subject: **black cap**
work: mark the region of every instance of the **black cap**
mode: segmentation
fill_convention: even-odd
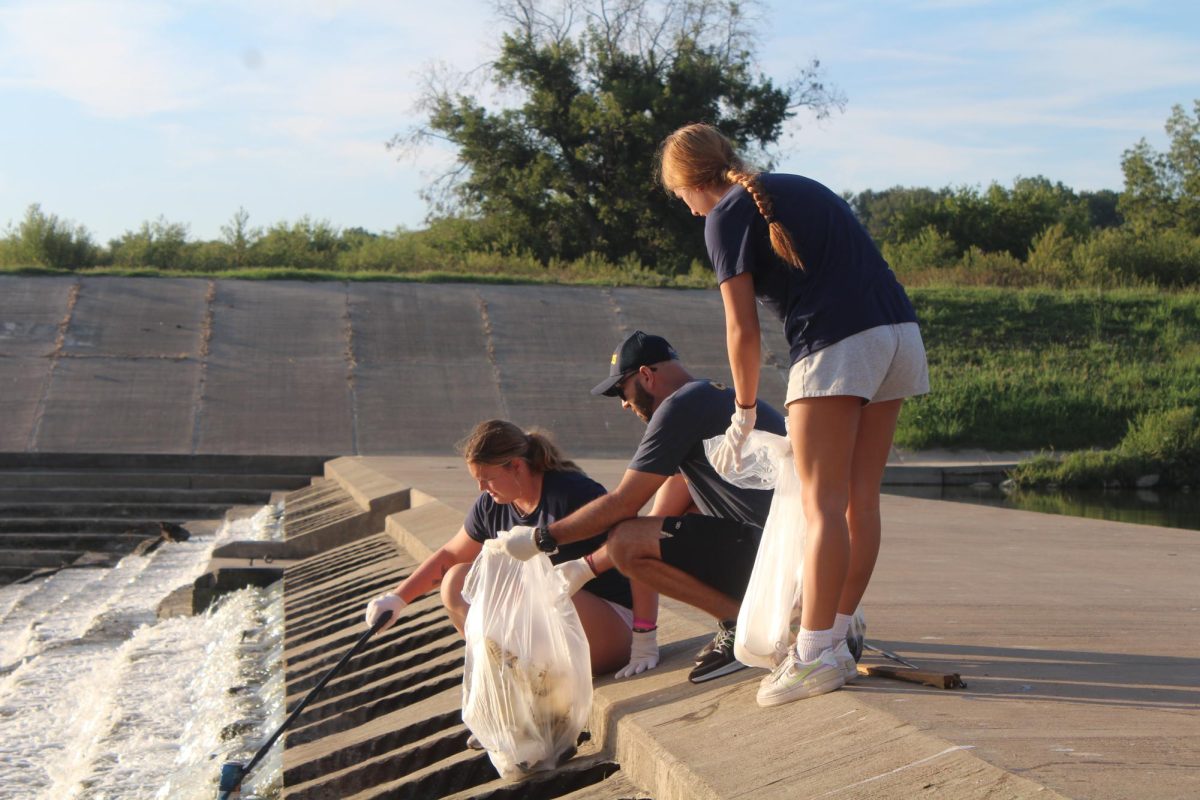
[[[678,359],[678,354],[664,338],[637,330],[630,335],[613,352],[610,365],[609,377],[590,390],[593,395],[617,396],[616,386],[624,375],[633,371],[642,366]]]

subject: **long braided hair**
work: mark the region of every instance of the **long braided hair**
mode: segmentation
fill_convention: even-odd
[[[794,268],[805,269],[790,232],[775,216],[772,199],[763,187],[759,178],[761,173],[751,170],[736,153],[731,142],[713,126],[702,123],[693,123],[677,129],[664,140],[659,153],[661,182],[669,193],[678,188],[698,188],[736,183],[744,187],[754,201],[759,212],[768,225],[771,246],[776,255]]]

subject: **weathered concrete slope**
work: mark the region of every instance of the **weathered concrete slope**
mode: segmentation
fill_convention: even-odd
[[[612,400],[591,398],[587,391],[607,373],[611,351],[623,336],[638,327],[667,336],[696,374],[728,381],[719,295],[714,291],[448,284],[259,282],[189,279],[0,276],[0,435],[0,452],[249,453],[259,454],[452,453],[453,443],[481,419],[499,417],[548,428],[573,455],[623,455],[638,435],[638,423]],[[764,397],[782,398],[786,349],[775,326],[766,326]]]

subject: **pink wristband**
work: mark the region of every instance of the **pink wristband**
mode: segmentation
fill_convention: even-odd
[[[652,630],[656,628],[656,621],[637,618],[635,617],[632,623],[632,628],[647,631]]]
[[[597,575],[599,574],[594,564],[592,554],[586,554],[584,557],[585,562],[592,571],[593,575]]]

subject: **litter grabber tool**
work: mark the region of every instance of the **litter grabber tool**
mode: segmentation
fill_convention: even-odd
[[[222,766],[219,780],[217,800],[234,800],[240,796],[242,783],[249,772],[262,760],[279,737],[295,720],[309,703],[323,688],[367,642],[374,633],[389,622],[393,613],[385,610],[373,624],[317,683],[300,702],[292,712],[259,749],[247,765],[234,761],[227,761]]]
[[[944,689],[954,689],[967,688],[959,673],[942,673],[923,669],[894,653],[864,641],[863,648],[876,653],[905,667],[901,668],[884,665],[858,665],[858,673],[864,675],[889,678]]]

